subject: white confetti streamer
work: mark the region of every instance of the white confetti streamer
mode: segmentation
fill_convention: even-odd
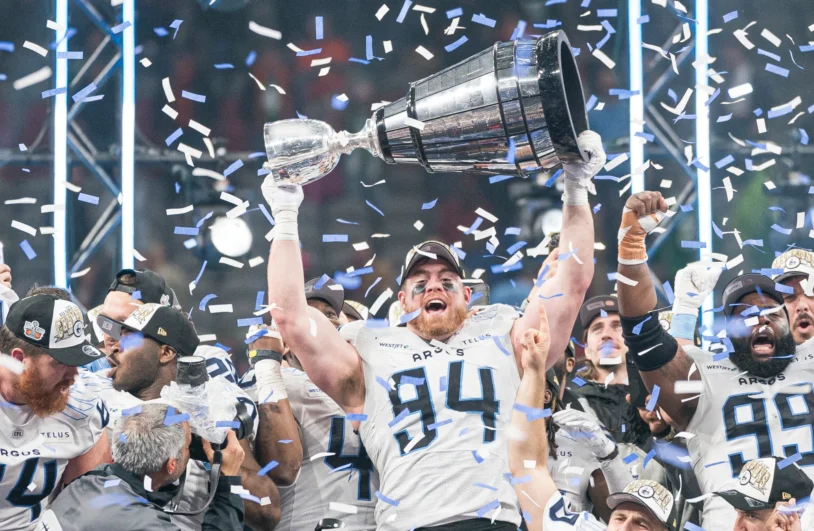
[[[249,30],[261,36],[278,40],[282,39],[282,34],[280,31],[276,30],[260,25],[253,21],[249,21]]]
[[[52,76],[52,71],[50,67],[46,66],[13,82],[13,88],[18,91],[47,80]]]
[[[170,103],[174,102],[176,99],[173,93],[171,86],[169,77],[162,78],[162,85],[167,101]]]
[[[48,53],[48,50],[36,44],[26,40],[23,45],[23,47],[32,51],[42,56],[42,57],[46,57]]]
[[[427,60],[431,60],[434,56],[431,52],[422,46],[418,46],[416,49],[417,54],[418,53]]]

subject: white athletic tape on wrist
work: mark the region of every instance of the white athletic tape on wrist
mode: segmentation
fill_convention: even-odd
[[[288,398],[282,378],[281,369],[281,364],[274,360],[263,360],[256,363],[254,368],[257,385],[257,392],[258,404],[266,403],[270,402],[275,403]]]

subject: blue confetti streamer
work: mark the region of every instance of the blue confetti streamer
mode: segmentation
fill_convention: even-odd
[[[647,465],[652,458],[656,455],[656,453],[655,449],[651,449],[647,454],[644,459],[642,469],[646,469]]]
[[[75,103],[82,100],[91,93],[98,89],[95,83],[91,82],[90,84],[72,96],[72,98]]]
[[[422,308],[418,308],[418,309],[414,311],[400,316],[399,319],[399,326],[410,322],[418,317],[422,312]],[[402,378],[402,382],[405,382],[407,377]],[[423,383],[423,378],[422,381]]]
[[[223,350],[227,352],[231,351],[231,348],[222,344],[218,342],[216,342],[214,346]]]
[[[167,30],[163,27],[157,27],[153,29],[153,30],[156,35],[160,37],[165,37],[169,34]]]
[[[358,277],[373,273],[373,267],[371,266],[362,268],[356,269],[346,275],[351,278]]]
[[[403,23],[410,8],[412,4],[411,0],[405,0],[404,3],[396,20],[397,23]]]
[[[257,476],[264,476],[273,469],[279,465],[280,464],[276,461],[273,460],[270,462],[262,468],[257,472]]]
[[[13,42],[7,41],[0,41],[0,51],[11,52],[12,54],[15,50],[15,45]]]
[[[515,41],[513,40],[519,39],[523,37],[528,23],[524,20],[519,20],[517,25],[513,32],[511,38],[510,36],[510,41]]]
[[[265,291],[258,291],[256,296],[255,307],[255,311],[258,311],[262,309],[262,306],[264,301],[265,295]]]
[[[335,242],[348,242],[348,234],[324,234],[322,237],[322,243]]]
[[[366,200],[365,203],[371,208],[384,217],[384,213],[378,208],[374,205],[368,200]]]
[[[434,430],[445,425],[452,423],[452,419],[445,419],[431,424],[427,426],[427,430]]]
[[[730,154],[725,157],[719,160],[715,163],[716,169],[720,169],[727,165],[732,163],[736,159]]]
[[[381,501],[388,504],[396,507],[398,506],[400,502],[387,497],[377,490],[374,494]]]
[[[633,453],[625,457],[623,460],[624,463],[629,465],[630,464],[637,460],[639,457],[637,454]]]
[[[400,384],[419,386],[425,385],[425,378],[419,378],[407,376],[403,376],[400,380]]]
[[[208,302],[215,298],[217,298],[217,294],[206,294],[202,299],[199,304],[199,309],[200,311],[204,311],[206,310],[206,306]]]
[[[693,241],[681,240],[681,248],[700,249],[706,249],[706,243],[698,241]]]
[[[674,295],[671,285],[669,281],[665,281],[663,284],[663,289],[665,293],[667,299],[670,304],[673,304],[675,298]]]
[[[217,428],[223,428],[238,429],[240,426],[240,422],[236,421],[216,421],[215,426]]]
[[[168,26],[171,28],[175,29],[175,32],[173,36],[173,41],[176,38],[178,31],[180,27],[184,20],[176,19]]]
[[[410,413],[409,409],[404,409],[395,417],[388,423],[388,426],[392,428],[400,422],[405,418],[410,415]]]
[[[353,57],[352,57],[347,60],[350,62],[358,63],[360,64],[369,65],[370,63],[370,61]]]
[[[481,463],[485,460],[478,455],[476,450],[472,450],[472,454],[477,464]],[[465,427],[464,429],[459,436],[463,435],[467,430]]]
[[[214,68],[219,70],[224,69],[234,69],[234,65],[230,63],[220,63],[214,65]]]
[[[393,389],[389,383],[381,377],[380,376],[376,376],[376,382],[383,387],[388,392],[389,392]]]
[[[653,389],[651,392],[650,398],[646,405],[646,409],[651,412],[653,411],[656,406],[659,396],[660,392],[660,388],[658,385],[654,385]]]
[[[330,278],[327,274],[323,274],[314,285],[314,290],[317,291],[321,290],[324,285],[330,280]]]
[[[44,91],[41,94],[42,100],[49,97],[53,97],[57,95],[67,93],[67,87],[62,87],[60,88],[56,88]]]
[[[521,404],[515,403],[512,409],[519,411],[525,415],[527,420],[530,421],[548,417],[552,414],[550,408],[542,409],[536,408],[529,406]]]
[[[644,16],[640,16],[637,20],[637,24],[643,24],[648,23],[650,22],[650,18],[649,15],[642,15]]]
[[[603,18],[617,17],[618,15],[618,10],[616,9],[597,9],[596,12],[598,17]]]
[[[515,176],[511,175],[495,175],[497,176],[493,176],[489,177],[489,183],[492,184],[506,180],[511,179]]]
[[[737,10],[728,13],[723,16],[723,22],[726,23],[737,18],[738,18],[738,12]]]
[[[322,52],[322,48],[316,48],[318,49],[304,50],[296,52],[296,56],[299,57],[307,56],[316,55],[320,54]]]
[[[249,67],[253,65],[256,60],[257,54],[254,50],[251,50],[247,56],[245,62],[246,66]]]
[[[446,52],[451,52],[455,50],[467,42],[468,42],[468,38],[466,35],[462,35],[462,36],[452,43],[448,44],[444,48]]]
[[[478,518],[484,518],[486,514],[500,507],[500,502],[497,500],[493,500],[493,501],[477,510],[476,514],[477,514]]]
[[[499,490],[495,487],[490,486],[482,483],[474,483],[473,486],[490,490],[496,492]]]
[[[37,255],[27,240],[24,240],[19,244],[22,250],[29,260],[35,259]]]
[[[197,236],[199,233],[199,229],[194,227],[182,227],[176,226],[174,229],[174,234],[178,235]]]
[[[572,380],[572,384],[573,383],[579,387],[585,386],[586,381],[579,377],[574,377]]]
[[[122,410],[121,412],[121,416],[128,416],[136,414],[141,413],[142,409],[142,405],[139,405],[134,407]]]
[[[648,315],[648,317],[634,326],[633,331],[634,335],[639,335],[644,324],[649,321],[652,317],[652,315]]]
[[[164,140],[167,147],[171,146],[175,141],[183,135],[183,128],[180,127],[176,130]]]
[[[248,327],[254,325],[263,325],[263,317],[253,317],[251,318],[237,319],[237,327]]]
[[[472,22],[493,28],[494,28],[496,24],[496,20],[488,17],[482,14],[473,14],[471,20]]]
[[[765,70],[771,73],[787,78],[789,74],[789,70],[778,66],[771,63],[766,63]]]
[[[182,97],[189,100],[202,103],[206,102],[206,95],[201,95],[183,90],[182,91]]]
[[[368,419],[368,415],[364,414],[357,414],[350,413],[346,414],[346,416],[347,421],[356,422],[362,422],[367,420]]]
[[[792,229],[787,229],[776,224],[771,225],[771,229],[782,234],[786,235],[790,235],[792,231]]]
[[[244,164],[242,160],[239,159],[234,162],[228,167],[226,169],[223,173],[224,177],[227,177],[242,167],[243,167]]]
[[[264,204],[259,204],[258,208],[263,214],[272,226],[274,226],[275,222],[273,218],[266,208]]]
[[[778,55],[768,51],[758,48],[757,53],[764,56],[769,57],[777,62],[781,62],[781,57]]]
[[[463,14],[463,9],[461,8],[457,8],[446,11],[446,15],[448,19],[452,19],[456,17],[461,17]]]
[[[441,376],[439,382],[439,388],[441,392],[446,392],[448,387],[447,378],[447,376]]]
[[[365,293],[364,297],[366,298],[371,290],[382,280],[382,277],[378,277],[368,288]]]
[[[800,452],[798,452],[793,455],[786,458],[779,462],[778,463],[778,468],[782,470],[792,464],[803,458]]]
[[[323,21],[323,16],[315,16],[315,26],[316,40],[322,40],[324,36]]]
[[[115,26],[111,27],[111,31],[113,34],[117,34],[132,26],[131,22],[127,21],[124,22]]]
[[[515,254],[518,251],[527,245],[527,241],[519,241],[517,242],[507,249],[506,253],[510,255],[510,256]]]
[[[368,61],[372,60],[374,56],[372,46],[373,46],[372,37],[371,35],[367,35],[365,38],[366,52],[366,58]]]

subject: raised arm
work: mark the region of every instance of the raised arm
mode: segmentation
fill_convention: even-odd
[[[619,307],[626,344],[648,390],[652,391],[656,384],[660,389],[658,403],[682,429],[686,428],[696,409],[697,401],[681,402],[687,396],[675,394],[675,381],[701,379],[697,371],[690,372],[693,362],[672,336],[666,333],[660,325],[655,309],[657,298],[648,266],[645,242],[646,234],[656,226],[667,210],[667,205],[659,192],[642,192],[631,196],[626,202],[619,234],[619,246],[618,285]]]
[[[545,309],[538,314],[539,330],[529,328],[524,335],[524,348],[521,359],[524,371],[511,418],[511,435],[509,439],[509,462],[511,474],[516,478],[526,478],[517,482],[515,487],[522,511],[529,514],[531,518],[527,522],[529,530],[542,530],[544,508],[557,490],[556,486],[547,469],[548,447],[545,420],[539,413],[545,406],[545,391],[546,387],[545,368],[549,350],[550,339]]]
[[[553,365],[564,351],[570,339],[571,331],[586,293],[592,281],[594,272],[594,230],[592,213],[588,200],[588,191],[593,186],[591,180],[605,164],[606,158],[599,135],[591,131],[584,131],[579,138],[579,145],[589,158],[589,162],[575,162],[564,165],[563,223],[560,238],[557,273],[554,277],[546,281],[537,289],[533,291],[524,316],[515,323],[512,338],[516,354],[522,346],[525,330],[538,328],[539,307],[544,306],[549,319],[551,334],[551,351],[557,355],[548,358],[549,366]]]
[[[260,463],[265,466],[274,461],[278,463],[266,475],[279,486],[290,486],[296,481],[303,459],[303,449],[299,431],[286,390],[281,372],[281,364],[284,345],[278,331],[271,329],[269,333],[249,345],[249,360],[254,370],[257,388],[257,402],[259,417],[257,436],[255,442],[255,452]],[[280,441],[292,441],[283,445]]]
[[[263,194],[270,205],[276,222],[268,263],[268,280],[269,302],[274,308],[271,312],[284,341],[292,351],[296,353],[305,371],[316,385],[347,411],[362,409],[364,404],[364,384],[360,359],[354,347],[345,341],[334,326],[323,314],[307,305],[304,290],[304,276],[299,243],[297,220],[298,210],[303,198],[302,186],[287,184],[277,185],[270,173],[263,182]]]

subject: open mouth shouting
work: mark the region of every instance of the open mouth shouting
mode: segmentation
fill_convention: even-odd
[[[423,308],[424,313],[430,315],[438,314],[439,315],[443,313],[447,308],[447,303],[439,298],[431,298],[425,304]]]
[[[761,357],[769,357],[773,355],[775,350],[775,336],[772,328],[764,324],[753,336],[750,344],[753,354]]]
[[[814,331],[814,321],[808,314],[802,314],[795,322],[795,327],[802,333],[809,333]]]

